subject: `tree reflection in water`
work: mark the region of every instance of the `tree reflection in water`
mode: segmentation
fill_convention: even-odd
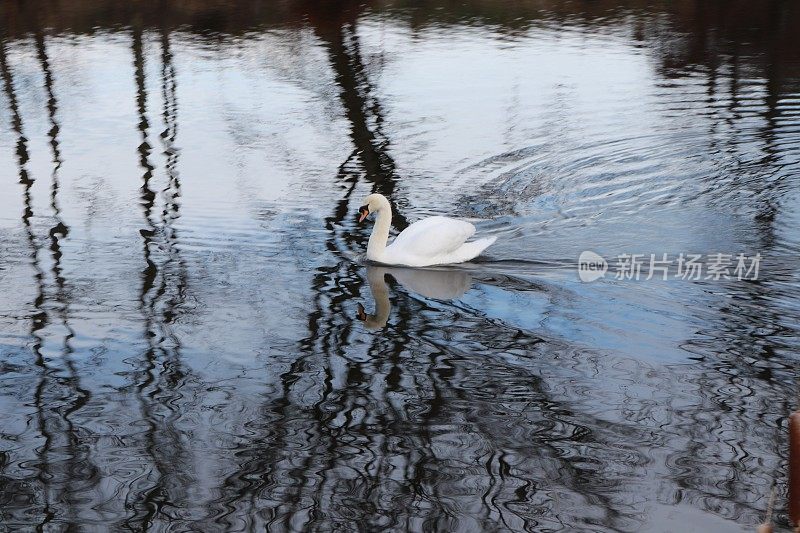
[[[23,310],[2,311],[4,323],[22,324],[25,357],[0,354],[0,369],[16,378],[0,380],[2,396],[31,411],[24,430],[0,428],[0,517],[12,527],[237,530],[374,529],[437,530],[648,529],[667,507],[749,525],[762,517],[770,487],[777,481],[777,502],[785,501],[785,416],[795,409],[797,321],[792,205],[798,167],[795,132],[798,85],[797,6],[784,2],[732,2],[726,7],[693,0],[665,3],[595,1],[579,7],[559,2],[382,3],[282,2],[265,9],[260,2],[121,3],[104,0],[47,10],[47,1],[1,4],[0,73],[21,202],[19,246],[12,235],[10,249],[30,261],[14,281],[34,288]],[[404,181],[402,125],[389,124],[400,114],[385,83],[387,64],[370,60],[367,23],[387,19],[422,44],[455,32],[469,41],[487,34],[501,47],[524,41],[530,31],[612,36],[651,62],[664,116],[690,115],[691,134],[679,129],[650,136],[665,147],[697,143],[681,164],[696,173],[659,205],[690,205],[694,200],[752,218],[746,242],[773,256],[769,279],[751,283],[617,290],[613,284],[577,289],[541,266],[564,258],[547,256],[533,267],[518,256],[458,269],[411,271],[362,264],[368,229],[356,227],[354,216],[363,192],[377,191],[394,200],[396,231],[415,218],[411,180]],[[212,211],[190,220],[181,202],[193,183],[178,173],[188,158],[178,148],[180,69],[182,132],[199,127],[185,101],[204,91],[202,69],[182,68],[182,54],[219,65],[245,43],[284,34],[307,37],[334,83],[333,122],[346,132],[347,146],[331,177],[332,210],[321,215],[324,230],[268,227],[289,236],[272,257],[312,243],[302,254],[311,290],[277,287],[273,278],[241,283],[264,292],[265,315],[285,313],[274,322],[288,324],[283,345],[268,333],[258,360],[241,371],[204,352],[203,333],[211,325],[231,353],[252,348],[228,331],[242,319],[206,292],[227,282],[197,249],[199,226],[226,220]],[[138,163],[122,199],[136,199],[134,276],[133,305],[100,309],[92,286],[78,278],[91,260],[74,236],[89,219],[76,210],[70,155],[97,143],[69,128],[70,105],[63,103],[72,66],[52,59],[56,38],[125,40],[125,65],[135,124],[124,123],[136,144],[125,147]],[[500,197],[510,215],[500,222],[532,234],[524,215],[550,200],[525,198],[527,182],[591,169],[593,179],[638,146],[603,139],[594,153],[567,146],[563,157],[535,169],[522,154],[542,156],[538,147],[498,147],[490,163],[511,161],[488,204]],[[614,212],[614,178],[585,184],[593,213]],[[675,329],[640,344],[614,329],[631,324],[642,329],[659,320]],[[97,363],[88,345],[108,343],[104,335],[116,337],[120,363]],[[45,179],[32,131],[47,139],[47,203],[35,201]],[[231,276],[282,275],[277,260],[258,272],[251,264],[222,273]],[[674,161],[658,161],[662,174],[652,172],[652,189],[680,173]],[[585,317],[606,312],[614,299],[632,317]],[[651,205],[635,205],[633,224],[647,224]],[[252,243],[237,240],[237,228],[223,228],[237,253]],[[610,339],[639,355],[593,347]],[[230,183],[222,179],[213,194],[228,199]],[[580,239],[583,229],[570,232],[555,223],[554,233]],[[26,96],[41,78],[43,99]],[[687,356],[671,361],[673,343]],[[582,188],[564,196],[585,201]]]

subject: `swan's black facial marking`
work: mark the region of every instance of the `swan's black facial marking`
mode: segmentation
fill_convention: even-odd
[[[359,207],[359,215],[358,222],[361,223],[370,213],[369,209],[367,205],[366,205]]]

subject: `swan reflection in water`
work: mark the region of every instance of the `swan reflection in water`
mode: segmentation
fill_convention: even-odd
[[[359,302],[357,317],[369,329],[380,329],[386,326],[390,315],[391,307],[389,296],[389,288],[385,277],[388,273],[402,286],[409,291],[431,299],[448,300],[459,298],[469,290],[472,284],[472,278],[469,273],[461,270],[429,269],[375,266],[367,266],[367,279],[374,302],[375,314],[367,314],[363,305]]]

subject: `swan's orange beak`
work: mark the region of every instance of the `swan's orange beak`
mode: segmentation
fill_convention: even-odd
[[[369,206],[363,206],[359,208],[359,214],[358,223],[361,223],[370,213],[368,207]]]

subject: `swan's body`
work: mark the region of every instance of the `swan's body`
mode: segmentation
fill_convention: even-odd
[[[400,265],[417,267],[465,262],[475,258],[485,249],[496,241],[496,236],[466,242],[476,231],[474,224],[441,216],[434,216],[416,222],[410,225],[397,236],[391,244],[387,246],[392,215],[391,206],[386,198],[379,194],[371,194],[365,200],[365,204],[360,210],[361,220],[374,211],[378,216],[368,243],[367,254],[368,260],[391,265]]]

